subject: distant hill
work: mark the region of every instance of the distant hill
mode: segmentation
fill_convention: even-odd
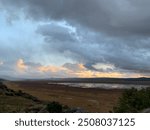
[[[0,78],[0,82],[3,81],[5,81],[5,79]]]
[[[150,78],[141,77],[139,78],[59,78],[51,79],[48,81],[53,82],[64,82],[77,83],[75,82],[82,83],[110,83],[125,84],[139,84],[137,85],[141,84],[146,85],[150,85]]]
[[[144,85],[150,85],[150,78],[145,77],[133,78],[42,78],[42,77],[37,79],[33,77],[34,78],[18,78],[7,76],[0,76],[0,81],[10,80],[11,81],[41,81],[56,82],[60,82],[75,83],[113,83],[117,84],[115,83],[120,84],[136,84],[141,85],[139,84]]]
[[[14,81],[23,80],[23,78],[18,78],[9,76],[1,75],[0,76],[0,81],[11,80],[9,81]]]

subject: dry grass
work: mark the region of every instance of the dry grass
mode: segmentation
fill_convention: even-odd
[[[19,112],[24,112],[24,108],[25,109],[28,107],[30,107],[34,105],[35,103],[31,100],[26,99],[21,97],[16,96],[12,96],[0,95],[0,113],[3,113],[8,112],[6,113],[10,112],[8,113],[13,112],[13,113],[16,112],[14,113]]]
[[[61,103],[62,104],[67,105],[70,107],[80,107],[84,109],[88,112],[109,112],[117,103],[119,98],[122,94],[123,90],[111,89],[113,90],[97,89],[91,89],[75,88],[69,87],[62,85],[55,85],[53,84],[49,85],[46,81],[44,82],[36,81],[34,82],[28,81],[24,82],[5,82],[5,83],[9,89],[10,88],[16,90],[21,90],[34,96],[40,99],[40,100],[49,101],[57,101]]]

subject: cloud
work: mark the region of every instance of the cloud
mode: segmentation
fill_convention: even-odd
[[[59,77],[64,78],[68,77],[66,78],[71,77],[83,77],[81,78],[90,77],[88,78],[93,77],[123,77],[124,75],[118,72],[108,72],[110,73],[104,72],[99,72],[90,70],[86,68],[85,68],[83,64],[75,64],[67,63],[61,66],[50,66],[52,65],[44,66],[39,66],[37,69],[37,71],[41,71],[39,72],[47,74],[51,77]]]
[[[2,61],[0,61],[0,66],[4,64],[4,62]]]
[[[128,35],[132,34],[137,35],[149,35],[150,31],[149,25],[150,21],[150,16],[149,12],[150,10],[148,5],[150,4],[149,0],[138,0],[140,1],[132,0],[133,1],[128,0],[124,1],[125,0],[113,0],[115,1],[109,0],[103,0],[99,1],[95,0],[61,0],[62,1],[54,0],[36,0],[23,1],[17,0],[11,1],[1,0],[1,3],[3,7],[10,10],[10,9],[21,10],[26,13],[26,17],[37,20],[47,20],[51,19],[56,20],[65,20],[69,22],[70,24],[74,24],[76,23],[91,29],[99,32],[103,32],[112,35]]]
[[[56,71],[59,76],[61,72],[63,76],[69,74],[73,76],[103,76],[110,76],[114,75],[119,77],[131,74],[133,77],[139,75],[145,75],[149,76],[150,70],[149,66],[150,64],[150,36],[149,38],[150,30],[150,7],[149,9],[150,1],[148,0],[112,0],[66,0],[30,0],[24,1],[16,0],[10,1],[0,0],[1,10],[5,10],[11,21],[17,18],[17,12],[21,12],[25,17],[24,21],[30,20],[33,22],[38,23],[34,33],[38,35],[33,35],[31,39],[35,42],[30,48],[33,49],[25,49],[25,51],[19,51],[23,48],[16,49],[12,46],[11,54],[8,53],[10,49],[6,47],[0,48],[0,53],[3,56],[7,54],[14,60],[18,59],[18,55],[14,52],[19,52],[24,59],[36,62],[37,63],[29,63],[23,62],[22,69],[24,69],[23,65],[28,65],[28,69],[35,68],[43,72],[51,72],[51,75],[57,76]],[[49,59],[48,57],[52,57],[56,60],[59,55],[63,60],[64,65],[60,66],[51,65]],[[41,44],[35,44],[38,40],[33,37],[38,36],[44,39]],[[46,65],[42,65],[44,57],[48,58]],[[34,49],[34,55],[30,56],[30,51]],[[42,49],[36,52],[37,46]],[[66,62],[69,59],[71,63]],[[26,41],[23,46],[27,43]],[[11,15],[12,13],[16,15]]]
[[[149,43],[148,45],[149,40],[134,40],[132,39],[122,40],[114,38],[110,38],[99,35],[96,33],[86,33],[86,31],[82,30],[76,30],[73,35],[70,35],[69,30],[69,29],[59,26],[50,25],[44,25],[43,29],[41,25],[39,29],[38,27],[38,31],[43,37],[44,35],[45,41],[46,42],[44,45],[47,52],[59,53],[62,56],[71,58],[75,61],[79,63],[83,63],[86,68],[97,71],[106,71],[106,67],[104,70],[104,65],[108,67],[107,72],[108,70],[111,72],[114,65],[118,70],[122,71],[120,72],[129,71],[139,73],[149,72],[149,64],[150,64],[149,60],[148,60],[150,56],[149,51]],[[93,67],[97,64],[99,64],[103,65],[103,69],[96,69],[96,67]],[[44,33],[44,30],[45,26],[46,26],[46,33]],[[56,27],[52,29],[51,30],[51,26]],[[53,33],[53,31],[54,31],[59,33]],[[110,67],[109,65],[113,65]],[[56,29],[57,31],[54,30]],[[64,36],[67,35],[66,37]],[[65,37],[60,37],[63,36]],[[90,40],[92,39],[93,41]]]
[[[114,69],[116,67],[114,65],[110,64],[96,63],[98,64],[93,65],[94,68],[98,70],[105,71],[110,71]]]
[[[62,66],[70,70],[75,71],[81,71],[86,69],[84,65],[82,64],[76,64],[66,63]]]
[[[39,78],[61,78],[76,77],[80,77],[84,78],[86,77],[90,78],[95,77],[121,77],[119,78],[126,77],[136,77],[149,76],[147,75],[141,74],[137,73],[137,74],[129,72],[120,72],[119,70],[109,71],[99,71],[93,70],[86,68],[83,64],[73,63],[65,63],[64,65],[56,66],[50,64],[46,66],[39,63],[31,62],[26,61],[22,59],[19,59],[15,62],[17,63],[11,63],[11,66],[7,64],[10,64],[10,63],[5,63],[1,66],[0,67],[1,74],[0,76],[8,74],[12,75],[16,78],[22,78],[20,77],[26,78],[30,78],[34,79]],[[101,65],[99,66],[95,68],[97,69],[101,68],[105,68],[105,67],[110,69],[110,65]],[[18,68],[15,68],[15,64],[16,66]]]
[[[38,67],[38,70],[41,72],[53,72],[54,73],[65,70],[66,69],[62,67],[50,66],[42,66]]]
[[[54,66],[50,65],[46,66],[42,66],[42,65],[37,68],[37,70],[43,73],[49,73],[49,75],[54,76],[54,74],[57,78],[57,76],[60,77],[74,77],[79,76],[78,73],[82,72],[80,71],[84,71],[87,69],[81,64],[77,64],[67,63],[63,64],[65,65],[59,66]]]
[[[27,65],[26,66],[23,60],[24,59],[19,59],[16,64],[18,70],[22,72],[26,70],[28,68]]]

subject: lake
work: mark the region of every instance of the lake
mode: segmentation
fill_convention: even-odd
[[[141,85],[127,84],[114,84],[100,83],[47,83],[50,84],[57,84],[66,85],[72,87],[88,88],[98,88],[113,89],[126,89],[133,88],[133,87],[138,89],[150,87],[150,85]]]

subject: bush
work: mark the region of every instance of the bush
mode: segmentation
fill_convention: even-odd
[[[53,113],[61,113],[63,108],[62,105],[57,102],[52,102],[46,105],[48,106],[46,108],[48,112]]]
[[[0,89],[5,90],[7,90],[7,88],[4,84],[0,83]]]
[[[115,108],[114,106],[114,110],[113,108],[114,112],[121,113],[129,113],[133,112],[131,113],[141,112],[143,109],[148,108],[150,107],[150,88],[144,88],[140,90],[138,90],[134,88],[127,90],[123,93],[123,95],[119,100],[119,102],[117,106]]]
[[[24,93],[20,90],[19,89],[16,93],[15,91],[15,95],[18,96],[22,96],[23,94]]]
[[[14,96],[14,93],[10,92],[5,92],[5,95],[10,96]]]

